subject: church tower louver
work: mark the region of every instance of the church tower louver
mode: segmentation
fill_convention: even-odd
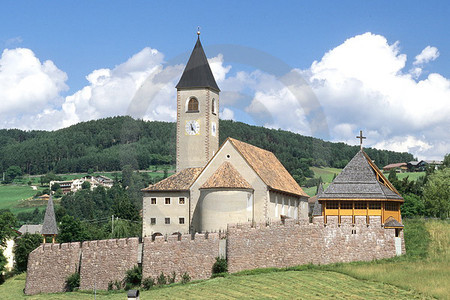
[[[187,168],[198,167],[203,167],[212,157],[217,152],[219,144],[219,94],[220,90],[215,80],[200,41],[200,32],[198,32],[198,38],[185,69],[177,86],[177,129],[176,168],[177,172]]]

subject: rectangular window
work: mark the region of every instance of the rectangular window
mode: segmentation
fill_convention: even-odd
[[[326,209],[338,209],[339,205],[339,202],[337,201],[329,201],[327,202],[326,203]]]
[[[179,199],[179,203],[180,205],[184,205],[185,203],[185,198],[184,197],[180,197]]]
[[[150,218],[150,223],[151,225],[155,225],[156,223],[156,218]]]
[[[170,224],[170,218],[165,218],[165,224]]]
[[[151,198],[151,204],[154,205],[157,203],[156,198]]]
[[[381,209],[381,202],[369,202],[369,209],[377,210]]]
[[[165,204],[168,205],[170,204],[170,200],[172,199],[169,198],[165,198]]]
[[[392,203],[389,202],[385,203],[385,209],[388,211],[398,211],[398,204],[396,203]]]
[[[184,217],[180,217],[179,220],[179,224],[185,224],[185,218]]]
[[[355,209],[359,209],[359,210],[363,209],[367,209],[367,203],[362,201],[358,201],[356,202],[355,203]]]
[[[353,205],[351,201],[342,201],[341,204],[341,209],[352,209],[352,205]]]

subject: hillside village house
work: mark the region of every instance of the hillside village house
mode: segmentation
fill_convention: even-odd
[[[297,219],[308,217],[307,195],[278,160],[273,153],[229,137],[219,149],[219,89],[212,73],[200,41],[199,36],[185,69],[177,86],[177,172],[162,181],[143,189],[143,236],[169,235],[174,233],[207,232],[225,230],[228,223],[260,222],[268,222],[272,220],[280,220],[281,216]]]
[[[408,163],[392,163],[394,164],[389,164],[383,167],[383,171],[388,172],[392,171],[390,170],[396,170],[394,171],[403,173],[408,171],[407,164]]]
[[[59,184],[63,194],[66,194],[70,192],[75,192],[82,189],[83,182],[89,182],[92,190],[98,186],[102,186],[106,188],[111,188],[115,182],[113,180],[107,177],[102,175],[97,176],[86,176],[82,178],[66,181],[50,181],[50,189],[53,184],[57,183]]]

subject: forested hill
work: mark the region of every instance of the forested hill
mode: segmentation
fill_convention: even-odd
[[[148,122],[140,120],[135,120],[130,117],[114,117],[81,123],[52,132],[42,131],[0,130],[0,171],[4,171],[10,166],[19,166],[24,173],[35,174],[42,174],[52,171],[56,173],[86,172],[90,169],[105,171],[121,170],[123,165],[131,165],[137,169],[145,169],[154,164],[175,164],[175,138],[176,132],[175,123],[159,122]],[[359,147],[338,143],[325,142],[319,139],[304,136],[286,131],[269,129],[231,121],[220,121],[220,144],[229,136],[271,151],[275,154],[291,173],[301,175],[308,165],[337,167],[341,168],[355,155]],[[384,150],[364,149],[380,168],[388,163],[412,161],[414,157],[408,153],[400,153]]]

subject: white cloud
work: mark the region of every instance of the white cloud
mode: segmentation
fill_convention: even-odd
[[[420,65],[433,61],[438,58],[440,54],[437,48],[436,47],[428,46],[427,47],[423,49],[421,53],[415,57],[415,61],[412,63],[415,65]]]
[[[230,109],[225,107],[220,113],[220,119],[225,120],[234,120],[234,112]]]
[[[0,107],[0,127],[19,127],[29,129],[34,122],[34,118],[55,106],[59,105],[63,100],[60,93],[68,89],[65,83],[67,79],[67,75],[56,67],[53,62],[49,60],[41,62],[30,49],[20,48],[15,49],[5,49],[0,59],[0,99],[2,99],[2,104]]]
[[[399,42],[389,44],[383,36],[367,33],[349,39],[324,55],[320,61],[313,62],[310,69],[302,74],[309,74],[307,79],[325,111],[333,140],[358,143],[349,132],[359,133],[359,129],[363,129],[367,135],[366,145],[400,151],[409,151],[420,157],[441,158],[445,153],[450,151],[450,133],[443,128],[450,128],[450,80],[436,73],[429,74],[427,78],[419,81],[405,70],[406,55],[399,52]],[[424,63],[436,58],[439,52],[428,47],[415,60]],[[434,147],[440,140],[445,140],[446,150]],[[436,132],[441,133],[437,137]]]

